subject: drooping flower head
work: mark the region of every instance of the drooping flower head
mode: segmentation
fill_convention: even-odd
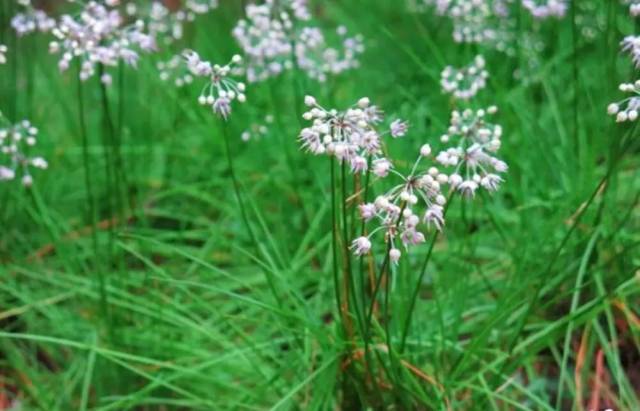
[[[246,102],[245,88],[245,84],[237,81],[232,77],[232,68],[242,62],[242,58],[238,55],[234,55],[230,62],[224,65],[218,65],[202,59],[198,53],[192,50],[185,50],[182,54],[183,60],[183,64],[172,68],[174,78],[182,78],[189,83],[193,81],[193,77],[198,78],[203,78],[207,80],[198,98],[198,102],[202,105],[209,105],[215,113],[227,120],[231,113],[232,109],[231,103],[236,100],[241,103]]]
[[[356,243],[364,244],[364,238],[368,241],[379,233],[383,233],[384,242],[389,250],[389,258],[392,263],[398,263],[402,254],[398,247],[402,245],[406,248],[423,243],[426,239],[422,228],[433,227],[438,230],[442,230],[444,223],[444,206],[447,200],[442,190],[448,181],[448,176],[432,165],[423,163],[431,158],[431,147],[425,143],[419,150],[419,155],[408,174],[404,175],[393,169],[388,178],[401,180],[400,182],[378,197],[371,203],[364,203],[359,206],[360,216],[366,223],[374,223],[378,226],[367,235],[356,239],[353,247],[356,255],[361,255],[362,247],[358,247]]]
[[[300,134],[299,139],[303,148],[317,155],[325,154],[333,156],[341,162],[347,162],[354,173],[367,171],[369,164],[371,158],[372,172],[381,177],[387,175],[391,168],[391,163],[382,153],[382,138],[388,134],[398,137],[406,132],[406,123],[399,121],[394,122],[388,130],[381,130],[381,123],[384,115],[376,106],[371,104],[368,98],[362,98],[353,106],[344,111],[324,108],[318,104],[315,98],[307,96],[304,101],[309,109],[303,116],[305,120],[313,122],[311,126],[303,129]]]
[[[24,186],[31,186],[33,182],[33,178],[31,174],[31,168],[42,169],[46,169],[48,165],[46,161],[41,157],[32,157],[30,153],[31,149],[37,144],[38,129],[33,126],[29,121],[25,120],[17,124],[13,125],[8,124],[5,119],[5,124],[0,123],[0,182],[5,181],[11,181],[19,177]],[[0,122],[5,118],[0,114]]]
[[[479,55],[474,58],[472,63],[462,68],[458,69],[448,65],[441,74],[441,86],[446,93],[451,94],[454,98],[462,100],[468,100],[475,96],[478,92],[486,86],[486,81],[489,75],[485,68],[485,61],[483,57]]]
[[[78,16],[63,15],[52,32],[56,39],[49,46],[51,52],[63,54],[58,66],[63,71],[68,69],[73,59],[78,59],[81,65],[80,80],[87,80],[95,74],[97,63],[109,67],[116,66],[120,60],[130,66],[136,67],[139,57],[138,50],[149,52],[155,50],[156,46],[154,38],[143,32],[144,26],[143,21],[136,21],[133,25],[125,26],[123,17],[117,9],[113,9],[91,0],[83,7]],[[110,77],[106,74],[101,80],[108,85],[111,81]]]

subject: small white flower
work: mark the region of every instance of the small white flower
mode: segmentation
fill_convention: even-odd
[[[392,248],[389,252],[389,256],[390,260],[393,264],[398,264],[402,254],[400,250],[396,248]]]
[[[372,245],[369,239],[365,236],[361,236],[354,240],[351,247],[353,250],[355,255],[360,256],[367,254],[371,249]]]
[[[408,129],[408,123],[401,120],[396,120],[391,123],[390,128],[390,133],[393,138],[403,137],[407,133]]]
[[[377,159],[373,161],[373,173],[377,176],[383,178],[387,176],[392,167],[391,163],[388,159],[384,158],[380,158],[382,159]]]
[[[478,187],[478,183],[476,181],[472,180],[465,180],[457,186],[458,191],[460,191],[464,197],[471,198],[475,196],[475,191],[476,191]]]
[[[458,69],[448,65],[441,74],[441,86],[444,92],[450,94],[455,98],[461,100],[469,100],[477,94],[478,92],[486,87],[486,82],[489,76],[488,72],[484,69],[485,65],[485,60],[481,55],[477,55],[470,64],[462,68]]]

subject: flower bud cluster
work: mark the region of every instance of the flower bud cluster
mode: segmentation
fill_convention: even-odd
[[[409,175],[405,176],[394,170],[393,175],[403,180],[384,194],[380,195],[371,203],[364,203],[359,206],[360,217],[366,222],[374,221],[379,225],[369,234],[355,239],[352,244],[352,249],[356,255],[362,255],[368,253],[371,248],[371,238],[381,232],[389,250],[389,260],[397,264],[402,254],[399,248],[400,243],[406,248],[425,242],[425,235],[419,227],[423,224],[435,227],[438,231],[444,227],[444,206],[447,200],[442,190],[448,181],[448,176],[432,166],[421,168],[419,164],[431,155],[431,147],[426,143],[420,148],[418,158],[414,164]]]
[[[176,68],[175,72],[186,69],[186,73],[174,77],[190,83],[193,80],[191,76],[206,78],[208,81],[203,88],[198,98],[199,105],[210,106],[215,113],[227,120],[231,113],[232,109],[231,105],[233,101],[237,101],[243,104],[246,100],[245,89],[245,84],[237,81],[231,77],[233,67],[241,64],[242,58],[238,55],[234,55],[230,62],[225,65],[212,64],[211,62],[201,59],[198,53],[192,50],[186,50],[182,53],[183,59],[183,64]]]
[[[631,96],[619,102],[610,104],[607,109],[608,114],[616,117],[616,122],[633,122],[637,120],[640,112],[640,79],[634,83],[624,83],[619,86],[620,91],[633,94]]]
[[[501,146],[502,126],[487,122],[487,116],[497,113],[497,108],[493,106],[487,109],[473,110],[453,111],[448,132],[441,137],[441,143],[456,143],[451,147],[440,151],[436,157],[436,161],[443,166],[454,168],[454,172],[448,176],[451,187],[467,197],[473,197],[477,189],[481,187],[491,192],[496,191],[503,180],[499,174],[506,172],[508,168],[506,163],[494,156]]]
[[[6,54],[8,51],[8,49],[6,45],[0,44],[0,65],[5,64],[7,60],[6,55]]]
[[[14,16],[11,20],[11,25],[18,35],[21,36],[37,31],[42,32],[48,32],[55,27],[55,20],[47,15],[44,11],[34,8],[30,0],[18,0],[17,2],[24,10]]]
[[[156,39],[159,43],[170,44],[175,41],[183,38],[184,29],[184,25],[195,20],[196,16],[205,14],[217,8],[219,4],[218,0],[189,0],[183,3],[176,9],[169,9],[162,1],[156,0],[151,1],[145,1],[141,4],[129,3],[126,6],[126,12],[128,16],[136,18],[145,21],[148,28],[149,35]]]
[[[259,82],[278,75],[297,66],[312,78],[324,82],[328,75],[340,73],[358,66],[357,56],[363,52],[364,48],[361,36],[348,37],[345,27],[338,28],[337,33],[341,47],[329,47],[325,34],[318,28],[310,25],[311,15],[305,0],[269,0],[259,5],[251,4],[246,7],[246,18],[239,21],[233,31],[233,35],[245,54],[245,72],[249,82]]]
[[[303,129],[300,134],[299,139],[303,148],[316,155],[326,154],[335,157],[338,161],[348,163],[354,173],[365,172],[371,165],[373,173],[379,177],[384,177],[390,172],[392,165],[390,161],[382,155],[382,137],[387,134],[395,138],[403,136],[406,132],[407,124],[399,120],[393,122],[389,130],[379,131],[380,125],[383,119],[383,113],[365,97],[361,99],[353,106],[345,111],[339,111],[334,109],[328,110],[319,105],[314,97],[308,95],[305,99],[305,103],[309,110],[303,116],[305,120],[313,122],[311,126]]]
[[[522,0],[522,6],[529,11],[532,16],[537,19],[545,19],[551,17],[561,18],[565,16],[568,8],[568,0]]]
[[[0,182],[14,180],[21,174],[20,180],[22,184],[27,187],[32,185],[33,179],[30,170],[32,167],[38,169],[46,169],[48,165],[46,160],[41,157],[30,157],[29,152],[31,148],[37,144],[38,129],[33,126],[29,121],[25,120],[15,125],[0,126]]]
[[[474,58],[472,63],[460,69],[455,68],[451,66],[447,66],[443,71],[441,75],[441,86],[445,92],[460,100],[468,100],[475,96],[478,92],[486,86],[486,81],[489,75],[485,67],[485,60],[480,54]]]
[[[498,175],[507,171],[507,164],[493,156],[499,149],[502,127],[486,122],[486,115],[497,113],[496,107],[491,107],[486,110],[465,110],[461,112],[454,111],[448,133],[441,137],[441,142],[447,144],[455,142],[455,146],[440,151],[434,159],[430,144],[421,145],[417,159],[406,176],[393,169],[385,175],[401,179],[401,183],[379,196],[371,203],[366,203],[359,206],[360,216],[367,223],[375,220],[379,225],[368,234],[354,239],[351,248],[357,256],[368,253],[372,246],[371,238],[381,231],[389,253],[388,258],[393,263],[397,263],[402,254],[399,244],[406,248],[423,243],[426,239],[421,226],[442,230],[445,224],[445,215],[444,208],[448,197],[454,193],[460,193],[466,197],[472,197],[478,188],[482,187],[489,191],[496,191],[503,179]],[[453,172],[447,173],[440,170],[453,167]]]
[[[49,44],[50,52],[62,55],[59,65],[61,71],[68,70],[73,59],[78,59],[81,65],[80,74],[80,79],[84,81],[95,75],[97,64],[105,66],[116,66],[120,60],[128,65],[136,67],[139,57],[138,50],[149,52],[155,50],[156,46],[154,38],[143,32],[145,26],[143,22],[139,20],[132,25],[124,26],[124,18],[117,9],[113,9],[91,0],[83,7],[78,16],[63,15],[52,32],[56,39]],[[111,84],[111,78],[107,73],[101,80],[107,84]]]

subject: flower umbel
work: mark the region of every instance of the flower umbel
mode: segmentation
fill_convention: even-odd
[[[468,197],[472,197],[478,188],[482,187],[489,191],[496,191],[502,179],[499,175],[507,171],[507,164],[493,155],[498,151],[501,145],[502,127],[487,121],[486,116],[497,113],[497,108],[493,106],[486,109],[475,110],[467,109],[463,111],[453,111],[448,132],[440,138],[443,143],[448,143],[454,140],[458,141],[456,145],[447,149],[440,151],[436,158],[437,162],[446,167],[455,167],[454,173],[449,176],[449,183],[461,193]]]
[[[409,174],[405,176],[393,169],[392,177],[401,179],[401,183],[393,187],[384,194],[377,197],[373,203],[360,204],[359,209],[361,218],[366,222],[375,221],[380,225],[368,235],[357,240],[363,242],[362,238],[369,239],[380,232],[384,232],[384,241],[389,249],[389,257],[392,263],[398,263],[401,253],[397,246],[401,243],[405,248],[423,243],[426,237],[418,226],[425,224],[441,231],[444,225],[444,211],[443,207],[446,203],[446,198],[443,193],[442,188],[448,181],[448,176],[442,173],[435,167],[421,164],[430,156],[431,150],[428,145],[423,145],[419,151],[419,156],[413,165]]]
[[[485,68],[485,61],[483,57],[479,55],[474,58],[472,63],[460,69],[455,68],[452,66],[447,66],[441,74],[441,85],[444,91],[457,99],[464,100],[468,100],[475,96],[478,92],[486,86],[486,81],[489,75]]]
[[[30,168],[46,169],[48,165],[46,161],[41,157],[31,157],[29,153],[30,149],[36,145],[37,141],[38,129],[33,126],[29,121],[25,120],[17,124],[13,125],[0,126],[0,181],[11,181],[21,175],[20,179],[24,186],[31,186],[33,182],[33,178],[30,172]],[[3,119],[0,112],[0,120]]]
[[[297,66],[310,77],[319,81],[326,81],[328,74],[337,74],[358,66],[357,56],[364,51],[361,36],[348,37],[346,28],[340,26],[337,31],[338,38],[341,43],[341,47],[329,47],[327,37],[321,29],[310,25],[311,14],[305,0],[266,0],[264,4],[251,4],[246,7],[246,18],[239,21],[233,31],[233,35],[245,54],[245,62],[244,71],[249,82],[262,81],[280,74]]]
[[[385,158],[382,152],[382,137],[387,134],[393,134],[397,137],[404,134],[407,128],[406,123],[398,120],[393,123],[390,130],[381,132],[379,127],[384,115],[376,106],[371,104],[368,98],[362,98],[353,106],[345,111],[340,111],[333,109],[328,110],[319,105],[313,97],[307,96],[304,103],[311,109],[303,115],[305,120],[312,121],[312,125],[302,130],[299,137],[302,147],[316,155],[327,154],[335,157],[341,162],[345,161],[350,164],[351,169],[354,173],[367,171],[369,164],[369,159],[372,159],[373,173],[381,177],[386,176],[391,168],[391,162]]]
[[[637,121],[640,109],[640,79],[634,83],[624,83],[619,86],[620,91],[632,94],[631,96],[619,102],[610,104],[607,109],[608,114],[616,117],[617,122]]]
[[[539,19],[543,19],[551,17],[561,18],[564,17],[568,8],[568,0],[522,0],[523,7],[529,11],[534,18]]]
[[[55,20],[47,15],[44,11],[34,8],[30,0],[18,0],[17,4],[24,8],[24,11],[17,14],[11,19],[11,25],[18,35],[21,36],[37,31],[43,32],[48,32],[55,27]]]
[[[114,67],[121,61],[128,65],[135,67],[139,58],[138,50],[149,52],[155,50],[156,46],[154,38],[143,32],[144,24],[140,19],[130,26],[124,26],[124,20],[117,9],[111,9],[94,1],[86,4],[77,17],[69,15],[63,15],[56,26],[52,31],[57,40],[50,43],[49,48],[52,53],[61,53],[62,57],[58,64],[61,71],[67,71],[73,59],[79,59],[81,63],[80,79],[84,81],[95,75],[97,64]],[[103,76],[102,81],[109,84],[111,77]]]
[[[238,65],[242,60],[241,56],[235,54],[230,62],[223,66],[202,60],[198,53],[192,50],[185,50],[182,54],[186,68],[187,74],[183,74],[183,78],[190,78],[185,76],[190,76],[207,78],[208,82],[203,88],[197,101],[202,105],[207,105],[212,107],[213,112],[228,120],[232,110],[231,105],[233,101],[237,101],[243,104],[246,100],[245,89],[245,84],[237,81],[231,77],[231,73],[233,66]],[[184,70],[184,66],[179,67]]]

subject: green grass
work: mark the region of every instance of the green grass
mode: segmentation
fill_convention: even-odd
[[[225,156],[225,129],[220,120],[196,104],[197,90],[177,90],[159,80],[153,62],[170,56],[171,50],[143,59],[138,70],[119,70],[106,96],[111,125],[103,117],[105,102],[96,79],[82,85],[87,144],[84,161],[77,81],[73,71],[60,75],[44,34],[15,39],[6,22],[13,6],[3,1],[0,42],[9,44],[8,64],[0,67],[0,110],[13,121],[28,118],[41,129],[39,149],[51,164],[46,172],[37,172],[31,190],[14,183],[0,184],[0,392],[20,397],[24,410],[295,410],[366,409],[471,410],[587,410],[592,407],[640,410],[640,208],[640,141],[634,125],[618,125],[606,113],[607,104],[619,98],[617,83],[635,79],[628,56],[619,54],[618,40],[634,31],[625,7],[614,2],[588,1],[602,26],[594,40],[574,36],[571,17],[538,26],[521,15],[518,37],[535,30],[546,47],[540,53],[521,46],[512,57],[483,47],[460,46],[451,41],[449,23],[429,14],[411,14],[400,3],[381,0],[314,2],[324,25],[344,24],[367,40],[361,68],[318,85],[296,71],[250,88],[246,105],[236,108],[226,130],[242,199],[255,242],[243,222]],[[393,157],[411,159],[425,141],[437,145],[448,124],[452,102],[440,92],[439,75],[446,64],[464,65],[479,51],[485,55],[491,80],[474,105],[499,105],[497,120],[505,128],[501,157],[511,165],[504,186],[494,196],[483,194],[471,202],[455,198],[449,207],[446,231],[437,239],[411,315],[411,296],[429,245],[418,246],[394,273],[390,328],[375,320],[370,351],[381,379],[364,382],[363,345],[345,339],[335,301],[332,259],[330,166],[326,158],[313,157],[297,149],[303,102],[296,85],[329,105],[345,108],[364,95],[393,115],[411,122],[410,134],[388,144]],[[243,11],[231,1],[193,25],[183,44],[219,62],[237,52],[229,31]],[[269,114],[276,117],[266,137],[243,144],[240,133]],[[109,146],[110,136],[119,137],[122,163],[109,174],[121,182],[108,181],[104,169],[120,155]],[[404,350],[399,350],[406,316],[412,315]],[[117,223],[93,230],[91,221],[108,222],[114,209]],[[387,330],[395,348],[390,357],[384,344]],[[527,82],[513,79],[515,69],[527,73]],[[84,181],[89,167],[91,194]]]

